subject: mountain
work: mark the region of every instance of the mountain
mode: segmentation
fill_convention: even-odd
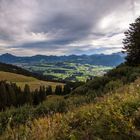
[[[83,64],[102,65],[105,66],[116,66],[125,61],[124,60],[125,55],[122,55],[122,53],[116,53],[108,55],[102,54],[86,55],[77,55],[61,56],[55,56],[37,55],[29,57],[25,57],[15,56],[11,54],[5,53],[7,54],[4,54],[0,55],[0,62],[9,63],[7,64],[24,63],[31,64],[35,63],[39,63],[43,62],[45,63],[50,62],[48,63],[65,62],[71,62]]]

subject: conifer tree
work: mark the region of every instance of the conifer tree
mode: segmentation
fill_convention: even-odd
[[[34,105],[38,105],[41,101],[40,100],[39,93],[38,89],[35,89],[33,96],[33,103]]]
[[[55,89],[55,94],[58,95],[62,95],[62,86],[61,85],[57,85]]]
[[[71,90],[70,86],[66,84],[65,86],[64,84],[63,94],[65,95],[70,93],[71,91]]]
[[[124,51],[123,52],[127,53],[126,62],[127,64],[132,65],[140,65],[140,17],[136,19],[135,23],[130,24],[129,30],[125,32],[125,36],[127,37],[123,40],[124,47]]]
[[[45,100],[46,96],[45,86],[44,88],[44,86],[40,86],[39,94],[40,96],[40,100],[41,102]]]
[[[6,107],[7,103],[7,93],[6,88],[4,82],[1,82],[0,85],[0,109],[4,109]]]
[[[8,97],[8,105],[10,102],[10,105],[12,105],[16,106],[16,99],[17,101],[15,91],[13,86],[10,84],[8,84],[7,87],[7,91],[8,95],[7,93]]]
[[[29,85],[26,84],[24,88],[24,99],[22,100],[26,101],[24,102],[28,104],[32,104],[32,94],[31,94]]]
[[[53,91],[52,93],[52,86],[48,86],[46,89],[46,97],[48,95],[52,95]]]

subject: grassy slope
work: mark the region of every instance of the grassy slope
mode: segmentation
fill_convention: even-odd
[[[30,86],[31,90],[35,90],[35,89],[40,87],[42,85],[46,86],[51,85],[53,89],[57,86],[55,85],[64,85],[61,83],[52,82],[42,81],[32,77],[28,77],[23,75],[13,73],[0,71],[0,81],[2,80],[6,80],[12,82],[14,82],[23,89],[26,83],[27,84]]]
[[[26,125],[21,125],[17,128],[12,129],[8,127],[7,131],[0,137],[2,139],[9,139],[13,140],[19,138],[20,140],[24,139],[35,140],[35,139],[42,140],[95,140],[132,140],[132,139],[136,140],[140,139],[140,124],[139,120],[140,116],[140,80],[137,80],[136,82],[130,85],[121,88],[117,90],[113,93],[109,93],[103,97],[97,98],[95,103],[90,104],[77,108],[73,111],[70,111],[66,114],[62,114],[58,113],[50,117],[45,117],[37,119],[32,122],[29,121]]]

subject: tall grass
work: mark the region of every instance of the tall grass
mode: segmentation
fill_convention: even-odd
[[[80,140],[132,140],[136,140],[140,139],[140,122],[139,124],[140,112],[139,110],[140,106],[140,80],[137,80],[136,82],[128,86],[125,86],[114,92],[101,97],[96,98],[95,103],[89,103],[88,105],[84,105],[67,112],[66,114],[58,113],[53,114],[55,115],[43,117],[29,121],[24,124],[12,127],[11,127],[10,123],[7,127],[5,132],[1,135],[0,139],[4,139],[17,140],[15,139],[24,140]]]

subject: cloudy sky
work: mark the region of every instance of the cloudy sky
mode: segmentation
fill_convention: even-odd
[[[121,51],[122,45],[122,40],[124,37],[123,33],[126,31],[132,21],[133,22],[136,17],[140,16],[140,0],[0,0],[0,54],[7,53],[11,53],[17,55],[33,55],[37,54],[54,55],[85,54],[105,53],[109,53]]]

